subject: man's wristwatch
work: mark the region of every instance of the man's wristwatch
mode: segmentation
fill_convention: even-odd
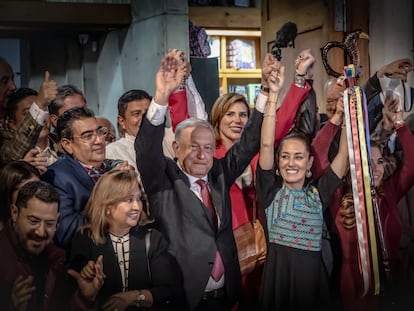
[[[266,93],[269,93],[270,89],[269,87],[264,87],[266,86],[261,85],[260,90],[261,90]]]
[[[142,307],[145,302],[146,297],[143,293],[142,291],[137,291],[137,302],[136,306],[138,307]]]

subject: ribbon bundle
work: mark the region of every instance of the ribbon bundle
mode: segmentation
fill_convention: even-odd
[[[368,119],[365,94],[361,88],[357,85],[356,78],[356,74],[354,65],[344,66],[344,71],[345,81],[347,88],[344,92],[344,107],[350,166],[357,232],[358,236],[358,251],[361,269],[364,285],[364,290],[363,295],[366,295],[371,286],[374,290],[374,294],[378,295],[380,290],[380,282],[377,243],[377,233],[382,252],[383,261],[388,260],[384,241],[383,240],[382,231],[372,175],[371,162]]]

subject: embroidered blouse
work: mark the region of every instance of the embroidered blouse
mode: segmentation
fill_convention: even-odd
[[[310,185],[307,189],[295,190],[284,187],[277,192],[274,199],[270,205],[266,210],[267,224],[269,232],[269,238],[270,242],[290,247],[312,251],[320,251],[321,247],[321,243],[323,226],[323,209],[318,190],[314,186]]]

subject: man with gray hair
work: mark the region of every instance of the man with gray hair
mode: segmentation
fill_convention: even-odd
[[[165,124],[165,117],[169,96],[178,86],[184,74],[175,63],[173,58],[167,55],[163,59],[156,76],[156,86],[155,95],[142,122],[135,143],[137,164],[150,204],[150,210],[158,228],[170,243],[169,251],[175,256],[182,270],[187,301],[191,310],[230,310],[238,300],[241,290],[241,278],[236,246],[233,234],[229,190],[235,180],[244,170],[259,150],[261,125],[267,97],[259,95],[254,111],[244,130],[240,141],[233,146],[221,160],[213,158],[216,142],[213,128],[207,121],[191,118],[177,125],[173,147],[177,161],[164,157],[162,147]]]

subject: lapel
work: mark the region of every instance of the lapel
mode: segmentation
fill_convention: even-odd
[[[103,263],[104,272],[107,276],[106,281],[111,283],[109,287],[116,288],[121,292],[123,287],[122,282],[122,278],[118,263],[118,260],[115,253],[109,233],[105,244],[101,246],[103,250],[102,254],[104,254]]]
[[[81,184],[86,188],[92,190],[94,186],[94,183],[92,179],[88,174],[84,168],[79,162],[69,155],[65,154],[65,156],[69,164],[73,169],[73,175],[78,181]]]
[[[219,231],[222,226],[223,222],[223,201],[222,196],[220,190],[216,187],[214,187],[213,183],[209,183],[212,200],[216,213],[220,220],[220,225],[218,229]]]
[[[132,234],[133,228],[130,232],[130,254],[129,263],[130,261],[129,270],[129,274],[128,278],[129,282],[129,287],[131,288],[135,288],[133,282],[135,280],[134,276],[139,275],[139,267],[147,263],[142,263],[139,254],[140,251],[138,245],[141,245],[140,244],[137,237],[136,236]],[[140,277],[143,278],[143,276]]]
[[[216,230],[214,225],[212,216],[203,203],[197,196],[190,188],[190,183],[188,178],[180,168],[176,165],[177,179],[182,181],[185,185],[185,200],[188,201],[190,200],[198,203],[193,204],[198,205],[202,211],[201,212],[204,217],[206,217],[213,232]],[[220,218],[220,222],[223,223],[223,201],[221,192],[219,186],[215,184],[214,178],[210,172],[208,177],[209,183],[210,193],[212,200],[216,213]],[[201,211],[192,211],[192,213],[195,213],[197,218]],[[192,206],[191,202],[185,202],[188,203]],[[220,230],[221,225],[220,226],[217,230]]]

